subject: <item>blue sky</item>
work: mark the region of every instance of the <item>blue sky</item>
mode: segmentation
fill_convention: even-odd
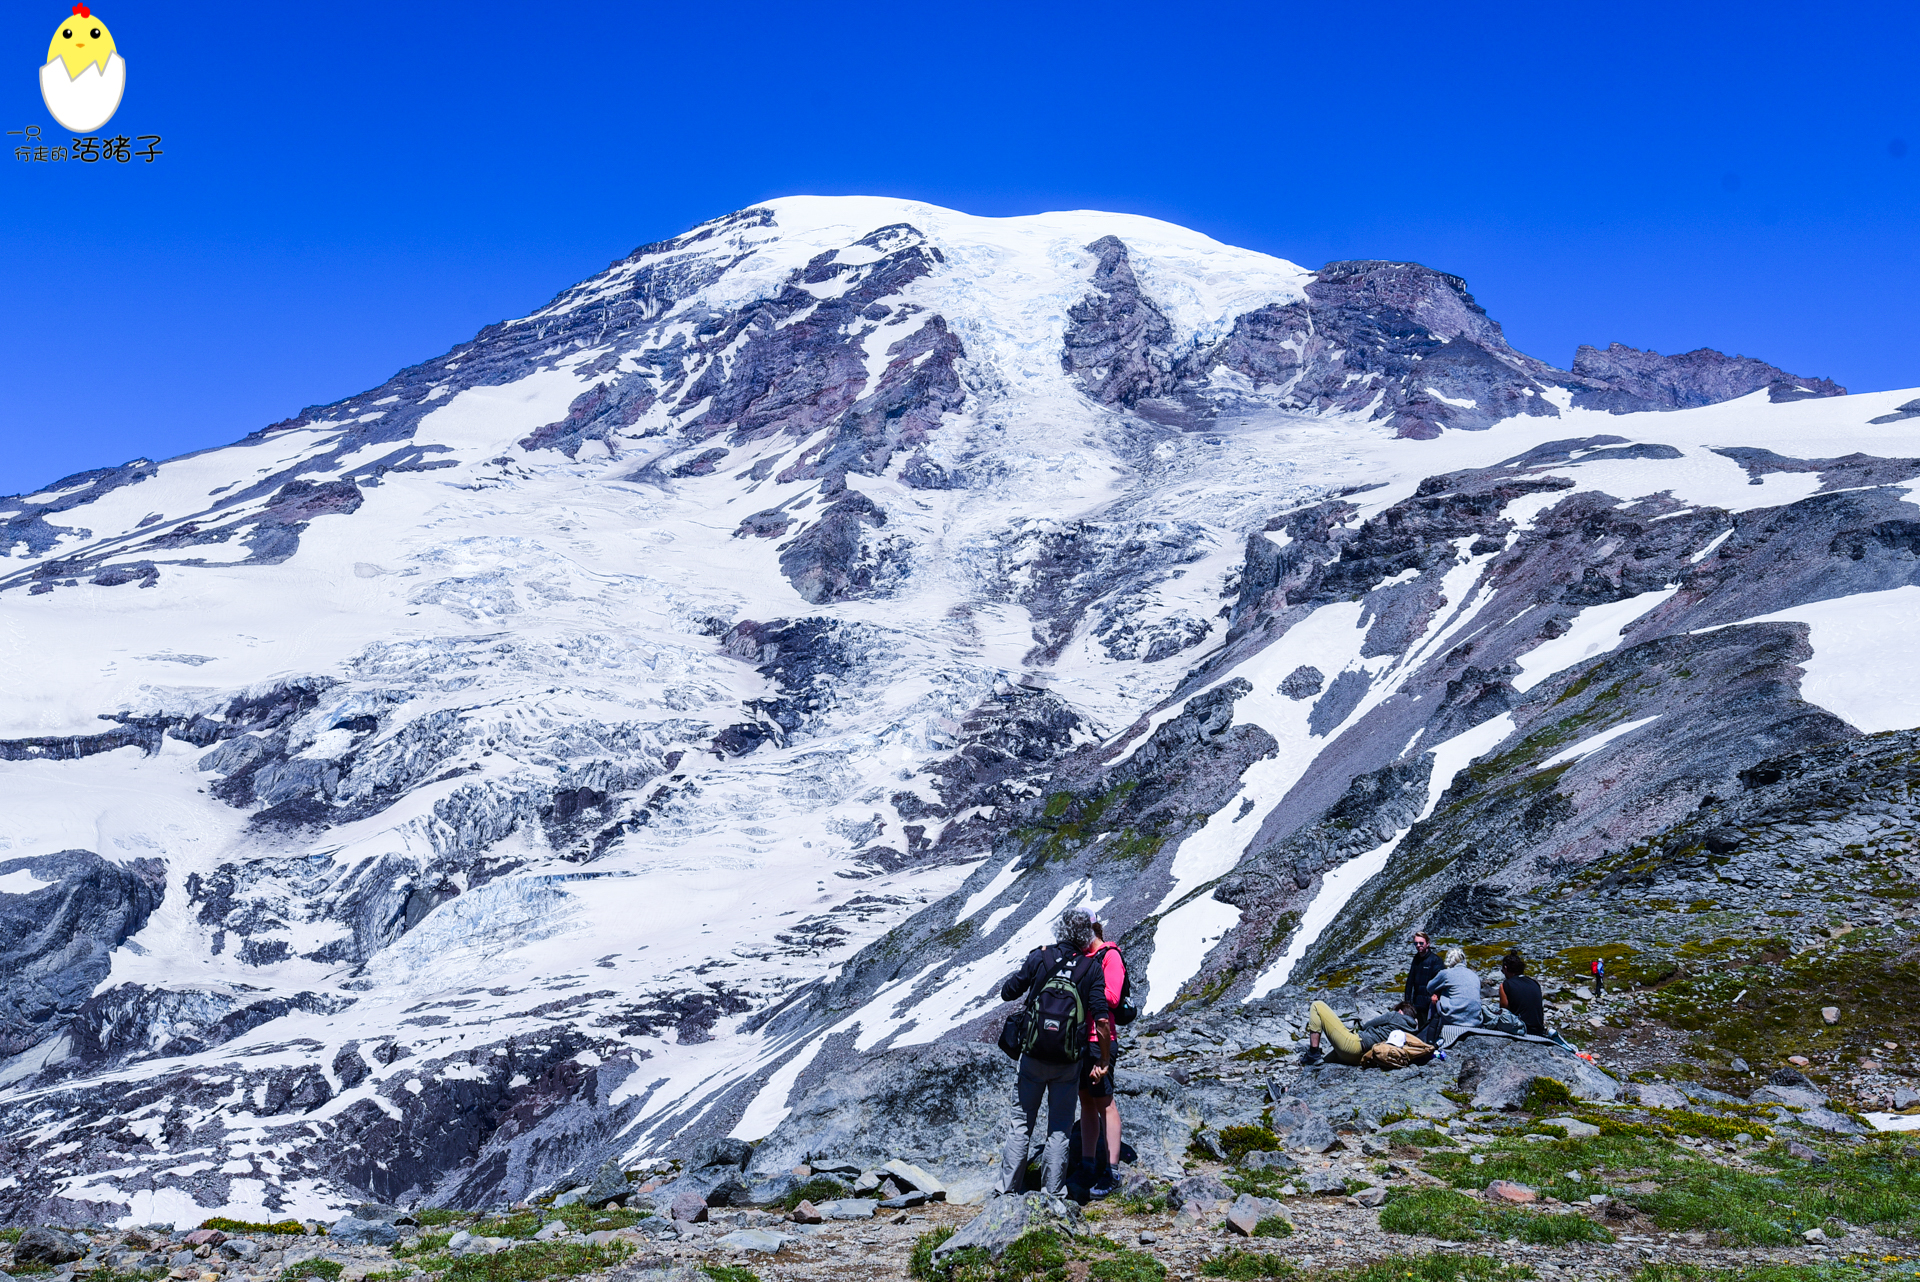
[[[246,5],[99,0],[129,70],[115,131],[163,137],[153,165],[26,165],[0,154],[0,325],[9,375],[0,385],[0,493],[23,491],[82,468],[220,444],[299,410],[359,391],[549,297],[640,244],[765,197],[802,192],[896,194],[990,215],[1089,207],[1152,214],[1310,266],[1345,257],[1411,258],[1462,276],[1520,349],[1564,367],[1578,342],[1736,351],[1866,391],[1920,385],[1920,102],[1912,69],[1920,12],[1910,5],[1498,5],[649,3],[580,8],[498,3]],[[36,70],[68,5],[5,0],[0,9],[16,69],[0,99],[4,129],[56,128],[39,100]]]

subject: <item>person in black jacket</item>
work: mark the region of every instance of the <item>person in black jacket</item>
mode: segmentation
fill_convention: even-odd
[[[1111,1070],[1115,1034],[1099,959],[1087,955],[1095,939],[1092,917],[1082,909],[1066,909],[1054,923],[1055,944],[1032,950],[1019,971],[1005,981],[1000,994],[1003,1001],[1015,1001],[1031,991],[1037,993],[1057,974],[1066,974],[1078,992],[1087,1023],[1064,1043],[1069,1048],[1049,1056],[1023,1053],[1019,1061],[1016,1110],[1010,1119],[994,1194],[1020,1191],[1042,1096],[1047,1102],[1047,1129],[1042,1161],[1044,1192],[1057,1197],[1063,1192],[1076,1105],[1083,1075],[1082,1058],[1092,1054],[1094,1061],[1085,1071],[1086,1080],[1097,1085]],[[1097,1054],[1092,1051],[1086,1030],[1093,1029]]]
[[[1417,1012],[1416,1018],[1424,1020],[1431,1005],[1429,986],[1443,968],[1441,959],[1432,948],[1429,936],[1422,930],[1413,935],[1414,953],[1409,965],[1403,1000]]]

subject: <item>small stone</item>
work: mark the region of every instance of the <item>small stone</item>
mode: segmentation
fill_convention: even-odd
[[[1734,1056],[1729,1065],[1730,1071],[1742,1073],[1751,1072],[1750,1066],[1744,1059],[1738,1056]]]
[[[1364,1208],[1376,1208],[1382,1206],[1387,1199],[1388,1191],[1384,1186],[1372,1186],[1361,1190],[1351,1196],[1349,1200],[1352,1204]]]
[[[587,1234],[584,1240],[588,1246],[597,1247],[604,1247],[619,1239],[617,1233],[611,1230],[602,1230]]]
[[[1817,1227],[1805,1231],[1802,1235],[1803,1239],[1810,1243],[1824,1242],[1828,1240],[1827,1236],[1823,1229]]]
[[[1879,1062],[1867,1057],[1862,1057],[1859,1061],[1859,1066],[1862,1071],[1871,1072],[1881,1072],[1882,1066]]]
[[[931,1200],[930,1195],[924,1191],[916,1190],[880,1200],[879,1204],[880,1208],[897,1210],[921,1206]]]
[[[1158,1236],[1154,1233],[1147,1231],[1142,1231],[1138,1236],[1137,1241],[1142,1245],[1154,1245],[1158,1240]]]
[[[1812,1163],[1821,1163],[1826,1161],[1825,1156],[1819,1152],[1804,1144],[1797,1141],[1790,1141],[1787,1147],[1788,1155],[1797,1160]]]
[[[801,1200],[789,1216],[791,1221],[802,1224],[820,1224],[823,1218],[820,1213],[809,1200]]]
[[[670,1207],[670,1217],[675,1220],[691,1223],[699,1223],[708,1221],[708,1208],[704,1198],[692,1191],[687,1191],[675,1196]]]
[[[226,1240],[226,1234],[220,1230],[200,1229],[187,1233],[183,1240],[187,1244],[197,1247],[202,1245],[213,1246],[218,1246]]]
[[[1481,1165],[1485,1163],[1486,1159],[1484,1155],[1475,1153],[1468,1158],[1471,1165]]]
[[[1788,1062],[1802,1068],[1809,1066],[1811,1062],[1809,1058],[1798,1055],[1788,1056]]]
[[[1839,1022],[1840,1014],[1839,1007],[1822,1007],[1821,1015],[1824,1023],[1828,1025],[1835,1025]]]
[[[457,1253],[462,1252],[472,1245],[475,1239],[469,1231],[462,1229],[453,1234],[448,1243],[448,1250]]]
[[[808,1179],[813,1173],[813,1168],[807,1164],[803,1163],[791,1168],[791,1174],[800,1179]]]
[[[1895,1109],[1902,1110],[1920,1102],[1920,1092],[1908,1087],[1898,1087],[1893,1094],[1893,1104]]]
[[[862,1172],[853,1184],[853,1191],[857,1194],[871,1192],[878,1189],[883,1178],[879,1172],[872,1170],[867,1170]]]
[[[1540,1198],[1537,1190],[1516,1182],[1504,1180],[1495,1180],[1488,1185],[1485,1191],[1488,1198],[1492,1200],[1517,1204],[1529,1204],[1537,1202]]]
[[[1226,1225],[1229,1230],[1245,1237],[1251,1237],[1260,1218],[1257,1212],[1237,1205],[1229,1210],[1226,1219]]]
[[[1610,1200],[1608,1196],[1604,1194],[1596,1193],[1588,1196],[1588,1202],[1593,1205],[1599,1206],[1604,1205]]]
[[[1753,1137],[1747,1133],[1742,1132],[1736,1134],[1733,1139],[1733,1142],[1736,1147],[1745,1147],[1750,1146],[1753,1142]]]
[[[1308,1172],[1304,1180],[1307,1193],[1319,1196],[1336,1196],[1345,1195],[1347,1191],[1345,1181],[1341,1176],[1329,1171]]]

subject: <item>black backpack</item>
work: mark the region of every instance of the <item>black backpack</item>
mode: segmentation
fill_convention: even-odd
[[[1077,1062],[1087,1045],[1089,1022],[1080,987],[1087,962],[1094,960],[1084,956],[1062,958],[1052,947],[1043,949],[1042,970],[1022,1009],[1010,1015],[1004,1023],[998,1044],[1012,1058],[1027,1054],[1040,1061],[1063,1064]]]

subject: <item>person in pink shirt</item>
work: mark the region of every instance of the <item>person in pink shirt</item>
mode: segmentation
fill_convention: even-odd
[[[1113,1069],[1097,1075],[1090,1074],[1091,1067],[1101,1062],[1096,1033],[1090,1029],[1089,1054],[1082,1059],[1080,1090],[1081,1113],[1080,1118],[1082,1158],[1091,1197],[1102,1198],[1112,1193],[1117,1185],[1111,1163],[1120,1151],[1121,1118],[1115,1095]],[[1126,982],[1126,969],[1117,944],[1104,940],[1104,924],[1096,919],[1093,924],[1094,936],[1086,954],[1100,958],[1105,995],[1110,1009],[1118,1012]]]

